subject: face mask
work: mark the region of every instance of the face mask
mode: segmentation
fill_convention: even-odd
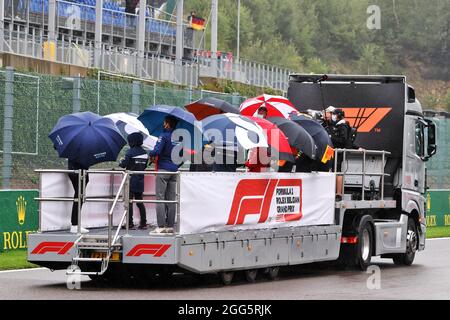
[[[259,113],[255,116],[258,118],[263,119],[264,117],[264,115],[263,114],[259,114]]]

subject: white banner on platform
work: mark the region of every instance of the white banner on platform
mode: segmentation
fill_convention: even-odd
[[[181,234],[189,234],[218,231],[271,228],[291,226],[327,225],[334,224],[335,186],[335,174],[330,173],[217,173],[183,173],[181,180]]]
[[[41,231],[49,231],[64,230],[69,228],[71,224],[72,202],[53,202],[43,201],[41,204]],[[41,177],[41,192],[40,197],[46,198],[63,197],[70,198],[74,196],[74,190],[67,173],[43,173]],[[86,188],[86,197],[92,197],[110,198],[116,195],[122,180],[122,175],[100,174],[93,173],[89,175],[89,182]],[[108,226],[108,214],[111,207],[112,203],[85,202],[82,207],[81,218],[81,225],[86,228],[98,228]],[[145,204],[147,217],[147,222],[154,225],[156,224],[156,212],[154,204]],[[145,194],[155,194],[155,177],[151,176],[145,176]],[[116,225],[119,223],[124,211],[123,203],[119,202],[114,210],[113,219],[113,224]],[[138,207],[135,206],[133,211],[134,223],[138,225],[140,220]],[[145,197],[146,200],[155,199],[155,197]]]

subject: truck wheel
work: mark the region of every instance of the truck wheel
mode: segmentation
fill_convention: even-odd
[[[266,273],[267,273],[267,277],[271,280],[275,280],[277,279],[279,275],[280,267],[268,267]]]
[[[418,246],[418,230],[415,222],[412,218],[408,218],[408,226],[406,244],[406,252],[402,254],[397,254],[393,256],[393,261],[395,265],[409,266],[413,263]]]
[[[220,275],[221,280],[224,285],[229,285],[231,284],[234,277],[234,272],[230,271],[228,272],[221,272]]]
[[[258,271],[257,269],[252,269],[250,270],[245,270],[245,274],[246,280],[250,283],[255,283],[257,277]]]
[[[363,271],[367,270],[367,268],[370,264],[373,251],[373,231],[371,222],[372,218],[370,217],[367,218],[363,217],[360,224],[359,234],[358,241],[357,249],[356,266]]]

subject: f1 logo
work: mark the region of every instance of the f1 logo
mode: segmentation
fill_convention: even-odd
[[[137,245],[132,249],[128,252],[127,257],[139,257],[143,255],[152,255],[157,258],[163,256],[166,252],[171,246],[172,245],[164,244],[141,244]]]
[[[277,213],[276,218],[278,222],[297,221],[302,218],[302,179],[244,179],[239,182],[237,186],[231,208],[227,225],[240,225],[244,224],[245,218],[249,215],[259,215],[259,224],[264,223],[268,220],[274,194],[276,198]]]
[[[73,242],[43,242],[36,246],[35,249],[30,253],[33,254],[40,255],[44,254],[48,252],[54,252],[58,254],[59,255],[63,255],[67,253],[74,244]]]
[[[346,118],[349,122],[351,127],[357,128],[357,131],[361,133],[368,133],[372,131],[392,110],[392,108],[387,107],[385,108],[343,108]]]

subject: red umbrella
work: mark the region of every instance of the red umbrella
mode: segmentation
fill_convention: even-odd
[[[274,155],[274,149],[279,153],[278,160],[285,160],[291,162],[295,162],[290,145],[289,144],[288,140],[285,135],[276,125],[269,121],[261,118],[247,116],[247,118],[253,121],[259,125],[267,136],[267,141],[269,146],[272,150],[271,154]]]
[[[200,121],[210,116],[218,114],[226,113],[230,113],[239,114],[239,110],[226,101],[212,97],[209,97],[196,101],[186,106],[186,109],[190,112],[194,114],[196,118]]]
[[[241,104],[240,109],[241,114],[247,116],[256,116],[260,107],[266,107],[268,112],[267,117],[282,117],[288,119],[292,113],[298,114],[298,110],[294,106],[288,99],[281,96],[274,96],[263,94],[263,95],[253,98],[248,99]]]

